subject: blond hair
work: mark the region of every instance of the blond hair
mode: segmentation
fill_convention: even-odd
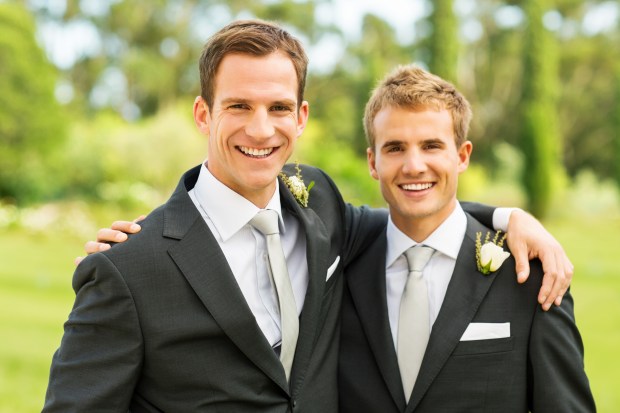
[[[416,110],[423,108],[438,110],[448,110],[452,118],[456,144],[458,148],[466,139],[472,115],[470,104],[460,92],[450,83],[437,76],[430,73],[415,65],[399,66],[385,77],[374,90],[365,108],[364,121],[364,128],[367,141],[373,151],[377,135],[373,123],[378,112],[387,107],[406,108]]]

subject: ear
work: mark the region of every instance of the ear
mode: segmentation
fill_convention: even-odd
[[[458,150],[459,163],[458,164],[458,172],[459,174],[465,171],[468,167],[471,154],[473,149],[473,145],[471,141],[465,141]]]
[[[370,147],[366,149],[367,155],[367,160],[370,173],[370,174],[375,180],[379,179],[377,170],[376,169],[376,156],[375,151],[371,148]]]
[[[207,104],[201,96],[197,96],[194,102],[193,113],[194,119],[196,126],[201,133],[207,136],[209,135],[210,125],[210,112],[209,108]]]
[[[297,138],[301,135],[305,129],[309,116],[309,104],[307,101],[303,101],[298,111],[297,122]]]

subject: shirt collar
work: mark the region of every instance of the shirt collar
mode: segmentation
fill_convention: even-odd
[[[234,235],[252,219],[257,214],[260,209],[251,202],[228,187],[220,181],[210,172],[206,166],[208,162],[204,162],[201,167],[198,179],[195,185],[194,190],[198,202],[213,224],[215,228],[224,242]],[[278,213],[280,230],[283,235],[285,231],[281,208],[279,190],[279,185],[275,182],[276,188],[274,194],[265,209],[270,209],[274,210]]]
[[[432,233],[426,239],[419,243],[428,246],[453,259],[456,260],[463,240],[465,235],[467,224],[467,218],[458,201],[455,208],[446,220]],[[387,228],[387,245],[386,268],[389,268],[407,249],[418,244],[397,228],[389,216]]]

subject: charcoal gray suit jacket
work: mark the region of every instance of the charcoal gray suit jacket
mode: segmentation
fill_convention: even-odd
[[[337,358],[343,266],[385,227],[386,212],[346,206],[333,182],[320,170],[303,166],[302,173],[307,185],[314,180],[307,208],[301,207],[280,181],[281,206],[298,219],[306,234],[309,283],[300,322],[300,330],[289,386],[280,362],[259,328],[217,242],[188,195],[198,176],[199,166],[185,173],[169,201],[151,213],[142,224],[142,231],[109,251],[89,256],[79,265],[74,275],[75,304],[69,316],[61,344],[53,358],[44,412],[275,412],[337,412]],[[327,270],[339,256],[340,261],[333,275],[326,281]],[[295,169],[287,165],[285,172],[294,176]]]
[[[467,230],[444,301],[433,327],[420,372],[408,403],[405,398],[387,313],[385,269],[386,233],[379,236],[366,252],[345,269],[345,289],[342,307],[342,327],[339,367],[340,404],[342,413],[439,412],[443,413],[510,412],[595,412],[595,406],[584,369],[582,340],[575,325],[572,296],[567,292],[560,307],[554,307],[544,313],[536,301],[542,278],[542,270],[539,261],[531,261],[531,276],[524,285],[517,284],[514,258],[510,257],[497,272],[485,276],[477,271],[475,252],[476,233],[481,232],[483,237],[490,230],[468,215]],[[503,323],[510,322],[510,336],[505,338],[459,341],[470,323]]]

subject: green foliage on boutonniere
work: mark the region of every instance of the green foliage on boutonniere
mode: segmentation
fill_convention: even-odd
[[[477,231],[476,238],[476,255],[477,267],[480,272],[485,275],[498,270],[503,263],[510,255],[510,253],[503,250],[503,245],[507,235],[507,233],[500,237],[502,231],[497,231],[492,241],[489,241],[491,233],[487,232],[483,246],[481,239],[482,233]]]
[[[296,175],[292,176],[288,176],[281,171],[279,175],[290,191],[299,204],[304,207],[308,207],[309,196],[309,192],[314,185],[314,181],[310,182],[310,184],[306,187],[302,178],[301,169],[298,162],[295,162]]]

